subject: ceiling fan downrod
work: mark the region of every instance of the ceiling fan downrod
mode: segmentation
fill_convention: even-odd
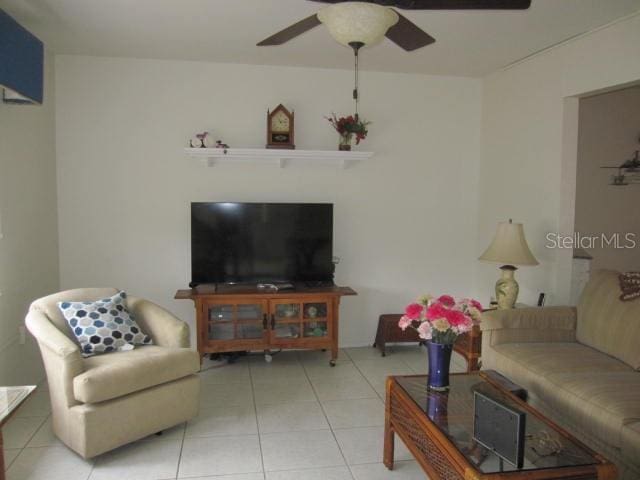
[[[353,41],[348,43],[352,48],[354,52],[354,81],[353,98],[355,102],[355,120],[358,121],[358,109],[359,93],[358,89],[359,83],[359,76],[358,78],[359,70],[358,61],[359,55],[359,51],[365,44],[362,42],[357,41]]]

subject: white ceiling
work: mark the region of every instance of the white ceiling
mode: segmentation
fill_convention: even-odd
[[[256,42],[317,11],[323,5],[305,0],[0,0],[0,6],[45,42],[48,48],[56,53],[164,59],[201,60],[220,62],[336,68],[352,68],[352,53],[332,40],[323,25],[279,47],[255,47]],[[368,70],[471,76],[484,75],[550,46],[639,10],[640,0],[533,0],[531,9],[524,11],[403,11],[404,15],[437,39],[435,44],[411,53],[405,52],[387,40],[361,53],[361,67]]]

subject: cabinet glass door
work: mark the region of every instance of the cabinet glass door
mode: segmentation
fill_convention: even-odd
[[[270,336],[272,342],[282,344],[291,342],[295,343],[299,339],[305,343],[313,342],[315,340],[326,342],[331,336],[331,305],[330,300],[309,301],[288,299],[271,300],[271,315]]]
[[[326,302],[322,301],[323,302],[311,302],[303,303],[303,323],[302,328],[304,337],[309,338],[326,338],[329,334],[330,305]]]
[[[206,305],[208,323],[207,340],[211,342],[224,341],[251,340],[262,340],[264,335],[264,325],[266,318],[266,312],[265,305],[259,301],[254,302],[239,303],[218,303]]]
[[[293,301],[279,300],[273,303],[271,333],[272,339],[285,340],[292,340],[300,337],[301,311],[301,303]]]

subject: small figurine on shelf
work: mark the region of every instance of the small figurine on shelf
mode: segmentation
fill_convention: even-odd
[[[223,153],[226,154],[229,147],[225,142],[224,144],[221,140],[217,140],[216,143],[215,148],[225,149]]]
[[[213,138],[209,133],[210,132],[205,131],[205,132],[195,135],[190,141],[190,146],[193,148],[211,148],[215,146]]]

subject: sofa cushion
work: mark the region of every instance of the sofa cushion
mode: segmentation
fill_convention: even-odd
[[[568,417],[573,424],[578,425],[588,434],[618,448],[622,448],[622,428],[627,423],[640,420],[640,373],[630,369],[629,371],[605,372],[556,373],[547,376],[544,380],[545,391],[538,394],[548,404],[564,417]]]
[[[118,350],[131,350],[134,345],[148,345],[153,343],[152,338],[142,330],[126,307],[126,301],[127,295],[123,290],[115,295],[98,300],[81,302],[63,301],[57,304],[77,339],[80,345],[83,356],[91,356],[96,354],[112,352]]]
[[[554,373],[567,372],[592,372],[629,371],[629,366],[610,356],[603,354],[592,348],[574,342],[566,343],[557,342],[555,343],[510,343],[497,345],[493,347],[495,351],[520,364],[521,367],[534,374],[544,376]],[[509,375],[502,369],[498,369],[508,377]]]
[[[619,284],[619,272],[602,270],[593,273],[582,294],[577,308],[578,316],[576,335],[578,342],[585,344],[619,359],[636,369],[640,369],[640,312],[640,300],[624,302],[619,299],[621,291]]]
[[[623,456],[630,460],[633,459],[637,460],[640,459],[640,421],[624,424],[622,431],[622,452]]]
[[[493,364],[488,368],[495,368],[511,380],[525,388],[552,410],[552,416],[562,424],[563,419],[570,424],[577,425],[586,433],[620,449],[623,425],[640,419],[640,374],[622,362],[586,346],[575,343],[514,343],[494,346]]]
[[[85,371],[73,379],[74,398],[84,403],[96,403],[115,398],[183,377],[198,372],[200,365],[198,354],[193,350],[185,348],[169,348],[150,345],[138,347],[134,350],[90,357],[83,359]]]

